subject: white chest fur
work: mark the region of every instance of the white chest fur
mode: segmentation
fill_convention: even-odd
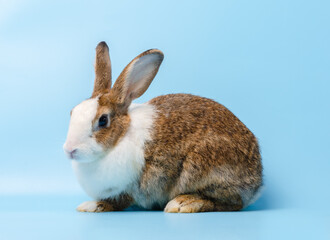
[[[144,143],[150,139],[150,132],[152,127],[155,111],[152,105],[146,104],[132,104],[129,109],[129,113],[131,120],[130,126],[127,132],[114,149],[111,150],[104,158],[91,162],[85,163],[76,161],[72,161],[72,166],[80,184],[88,195],[97,200],[114,197],[127,190],[131,184],[139,178],[145,163],[144,154]]]

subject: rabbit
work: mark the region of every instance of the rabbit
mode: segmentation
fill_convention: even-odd
[[[111,65],[108,45],[101,41],[96,47],[95,80],[92,96],[72,109],[70,122],[66,141],[63,147],[66,154],[71,160],[73,169],[79,183],[86,193],[94,200],[85,202],[78,206],[77,210],[81,212],[97,212],[120,211],[132,206],[138,206],[147,210],[161,210],[172,213],[187,213],[217,211],[237,211],[246,207],[255,200],[262,186],[262,165],[258,142],[253,133],[232,113],[222,105],[210,99],[188,94],[170,94],[156,97],[144,104],[136,104],[131,101],[140,97],[148,88],[158,71],[164,57],[163,53],[157,49],[150,49],[140,54],[127,65],[112,86]]]

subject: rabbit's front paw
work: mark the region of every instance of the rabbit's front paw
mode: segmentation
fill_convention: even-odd
[[[114,210],[112,206],[108,202],[102,201],[87,201],[85,202],[84,202],[77,207],[77,211],[82,212],[105,212],[112,211]]]

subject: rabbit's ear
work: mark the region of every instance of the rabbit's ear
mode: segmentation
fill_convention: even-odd
[[[111,63],[109,53],[109,49],[106,43],[102,41],[97,45],[96,50],[95,71],[95,76],[94,89],[92,94],[92,98],[96,96],[101,92],[107,89],[111,89]]]
[[[111,94],[114,99],[116,103],[127,107],[130,105],[131,101],[141,96],[147,89],[151,83],[157,73],[161,63],[162,63],[164,57],[163,53],[159,50],[155,49],[151,49],[144,52],[139,55],[130,62],[121,73],[111,90],[112,94]]]

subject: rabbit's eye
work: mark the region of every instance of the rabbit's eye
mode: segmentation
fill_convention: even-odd
[[[99,118],[99,122],[98,125],[100,127],[106,127],[108,123],[108,116],[104,114],[105,115],[103,115]]]

